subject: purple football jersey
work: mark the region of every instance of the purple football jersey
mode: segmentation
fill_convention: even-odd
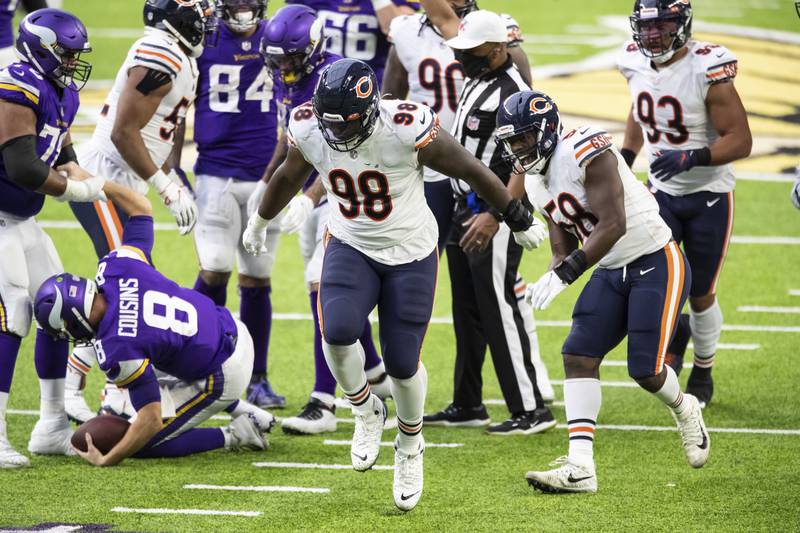
[[[122,386],[136,386],[139,380],[152,379],[151,366],[185,381],[192,381],[206,377],[218,370],[235,348],[237,330],[236,323],[227,309],[215,305],[211,299],[193,290],[181,287],[161,274],[150,263],[150,253],[153,242],[153,218],[146,216],[134,216],[129,219],[125,227],[121,246],[99,261],[96,282],[108,305],[107,311],[98,327],[95,342],[100,367],[112,381]]]
[[[48,166],[52,166],[58,158],[64,138],[73,122],[79,106],[78,92],[70,88],[59,90],[50,82],[26,63],[15,63],[0,70],[0,99],[9,102],[31,108],[36,116],[37,154]],[[24,218],[36,215],[41,209],[44,202],[44,195],[19,186],[8,178],[2,156],[0,153],[0,211]]]
[[[12,46],[14,43],[13,19],[18,2],[18,0],[0,0],[0,48],[4,48]]]
[[[390,46],[385,34],[381,30],[371,0],[287,0],[286,4],[300,4],[308,6],[317,11],[319,16],[324,22],[324,31],[327,38],[327,51],[343,57],[365,61],[372,67],[380,85]],[[419,9],[419,3],[406,0],[393,0],[394,4],[400,6],[408,6],[415,10]]]
[[[194,136],[198,149],[198,157],[194,173],[252,181],[259,180],[271,158],[277,141],[277,107],[273,96],[272,79],[259,54],[260,41],[267,22],[262,21],[253,36],[243,39],[229,30],[225,24],[221,24],[218,42],[215,47],[206,47],[198,60],[199,74],[195,116]]]

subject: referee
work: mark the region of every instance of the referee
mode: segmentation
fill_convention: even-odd
[[[456,356],[453,403],[441,411],[423,418],[427,425],[480,426],[489,424],[490,420],[482,400],[482,366],[488,345],[511,419],[488,427],[489,434],[532,434],[554,427],[556,423],[550,411],[544,406],[530,351],[538,349],[531,309],[515,294],[522,251],[505,225],[499,224],[499,213],[493,212],[462,180],[452,179],[456,200],[453,225],[447,245],[447,255],[452,291],[452,308],[456,341]],[[507,49],[507,28],[501,17],[491,11],[479,10],[466,15],[456,36],[444,43],[456,50],[455,56],[462,64],[466,77],[457,108],[452,133],[468,151],[480,159],[512,189],[518,188],[519,197],[524,190],[522,176],[511,177],[511,168],[502,157],[502,146],[495,144],[496,113],[499,106],[510,95],[530,88],[512,62]]]

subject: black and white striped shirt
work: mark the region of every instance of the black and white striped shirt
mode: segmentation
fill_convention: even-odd
[[[530,89],[509,57],[503,66],[479,78],[466,78],[457,106],[456,114],[451,133],[466,149],[485,164],[507,184],[512,168],[502,159],[503,147],[495,143],[496,115],[498,108],[506,98],[517,92]],[[451,178],[451,183],[456,197],[462,197],[471,192],[470,186],[462,180]]]

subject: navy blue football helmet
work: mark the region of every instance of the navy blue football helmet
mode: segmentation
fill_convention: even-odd
[[[510,162],[515,173],[531,173],[542,174],[555,150],[562,130],[560,115],[554,101],[544,93],[537,91],[522,91],[508,97],[497,112],[497,120],[496,141],[504,147],[506,160]]]
[[[353,59],[341,59],[328,66],[321,74],[313,96],[313,109],[323,136],[330,147],[338,151],[346,152],[354,149],[360,145],[372,134],[379,115],[380,94],[377,79],[372,69],[364,62]]]
[[[217,20],[214,16],[214,4],[209,0],[146,0],[143,11],[143,15],[145,26],[157,28],[172,34],[189,52],[192,57],[199,57],[202,53],[204,45],[213,45],[216,38]]]
[[[671,59],[676,52],[686,45],[692,34],[692,8],[689,0],[636,0],[630,20],[633,33],[633,38],[642,54],[658,63],[663,63]]]

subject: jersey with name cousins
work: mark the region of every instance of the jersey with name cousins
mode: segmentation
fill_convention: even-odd
[[[136,386],[137,382],[154,378],[152,367],[185,381],[192,381],[204,378],[216,371],[234,351],[237,332],[236,323],[227,309],[215,305],[211,299],[193,290],[180,286],[160,273],[151,265],[150,254],[153,244],[153,218],[148,216],[132,216],[125,226],[122,246],[104,257],[98,264],[96,283],[107,303],[107,310],[97,328],[95,344],[99,366],[114,383],[123,387]]]
[[[0,70],[0,100],[30,108],[36,115],[36,153],[49,166],[53,166],[59,155],[63,141],[77,113],[79,102],[78,92],[71,88],[59,89],[27,63],[18,62]],[[2,154],[0,154],[0,211],[22,218],[34,216],[40,212],[45,198],[43,194],[24,188],[11,181],[7,176]]]
[[[380,28],[371,0],[287,0],[287,4],[303,4],[315,10],[324,23],[324,34],[327,39],[327,49],[330,53],[348,58],[361,60],[369,64],[377,76],[379,83],[381,82],[389,50],[388,40]],[[407,6],[416,11],[420,8],[417,2],[405,0],[393,0],[395,6]]]
[[[379,114],[373,133],[360,146],[348,152],[340,152],[329,147],[319,129],[310,103],[297,107],[291,115],[288,132],[288,140],[320,174],[332,209],[327,229],[335,237],[376,261],[388,265],[404,264],[427,257],[436,248],[438,233],[436,221],[425,200],[422,168],[416,153],[437,137],[439,130],[438,118],[428,106],[400,100],[380,100]]]
[[[195,169],[196,174],[255,181],[259,180],[271,158],[277,141],[277,107],[273,95],[273,80],[259,53],[260,42],[267,21],[261,21],[253,36],[244,38],[231,31],[224,23],[220,25],[219,38],[215,47],[206,47],[198,60],[199,71],[198,90],[195,113],[194,136],[198,150],[198,157]]]
[[[623,267],[638,258],[663,248],[672,238],[671,231],[659,214],[659,207],[654,197],[642,182],[638,181],[612,143],[611,138],[604,130],[590,126],[583,126],[561,136],[544,175],[526,175],[526,189],[529,198],[536,208],[553,222],[574,235],[582,242],[590,235],[598,221],[588,200],[585,187],[586,169],[593,159],[604,152],[610,152],[617,158],[617,166],[623,188],[627,231],[598,263],[599,267],[611,269]]]
[[[669,66],[656,68],[650,60],[642,54],[635,43],[631,41],[624,45],[618,55],[618,68],[627,80],[632,98],[634,119],[642,128],[648,162],[653,163],[661,151],[696,149],[709,146],[720,137],[710,121],[706,106],[706,97],[711,86],[718,83],[732,82],[737,75],[737,57],[725,47],[711,43],[691,40],[687,44],[688,54]],[[735,178],[731,164],[716,166],[696,167],[673,177],[669,181],[650,180],[652,187],[672,195],[681,196],[702,191],[721,193],[733,191],[735,184]]]
[[[88,148],[100,153],[110,160],[132,179],[124,179],[124,184],[143,194],[147,192],[146,176],[137,178],[111,140],[111,134],[116,118],[118,102],[127,80],[129,71],[135,67],[143,67],[166,74],[171,78],[172,86],[168,93],[164,96],[152,117],[140,132],[150,156],[157,167],[162,167],[171,152],[177,127],[184,121],[188,109],[194,100],[198,73],[196,60],[185,53],[173,36],[166,32],[155,28],[145,28],[144,35],[132,45],[124,62],[120,68],[103,107]],[[113,180],[117,176],[106,176]]]

